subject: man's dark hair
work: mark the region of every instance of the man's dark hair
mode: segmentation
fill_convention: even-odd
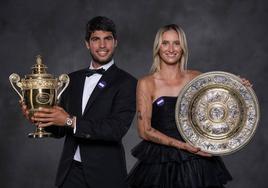
[[[116,31],[116,27],[113,21],[110,19],[106,17],[100,16],[98,16],[93,18],[89,21],[88,22],[86,26],[86,30],[85,39],[87,41],[89,41],[91,34],[96,31],[107,31],[112,32],[114,39],[117,39]]]

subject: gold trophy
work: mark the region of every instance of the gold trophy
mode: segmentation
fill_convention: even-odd
[[[30,117],[37,111],[39,107],[44,107],[48,108],[53,106],[57,104],[61,95],[68,86],[70,80],[68,74],[63,74],[56,78],[52,75],[46,72],[47,66],[42,63],[42,59],[39,54],[36,58],[36,63],[32,67],[32,73],[24,76],[26,77],[21,79],[18,74],[14,73],[9,76],[10,83],[21,99],[26,105],[30,113],[29,115]],[[37,127],[34,133],[28,133],[28,137],[33,138],[38,138],[49,137],[53,135],[42,128]],[[21,92],[15,87],[20,88]]]

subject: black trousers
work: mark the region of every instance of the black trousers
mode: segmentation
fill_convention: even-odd
[[[89,188],[89,186],[87,184],[83,170],[82,163],[75,161],[73,161],[71,168],[63,184],[58,188]]]

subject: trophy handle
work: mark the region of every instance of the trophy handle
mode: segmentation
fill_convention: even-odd
[[[18,91],[19,90],[15,87],[14,82],[20,89],[22,85],[20,81],[20,76],[18,74],[14,73],[9,76],[9,80],[13,88],[17,93],[20,97],[22,101],[24,100],[23,95]]]
[[[63,74],[59,76],[58,88],[61,88],[62,88],[60,91],[58,95],[57,96],[57,102],[60,98],[60,97],[67,87],[68,87],[70,80],[69,76],[67,74]],[[64,83],[64,87],[63,88],[62,87]]]

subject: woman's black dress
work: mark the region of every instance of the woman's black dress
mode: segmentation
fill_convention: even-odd
[[[180,150],[173,147],[158,144],[148,141],[143,141],[132,149],[132,155],[138,159],[138,161],[130,172],[128,179],[131,188],[196,188],[217,187],[221,187],[233,178],[231,176],[225,167],[220,157],[204,157],[193,154],[184,150]],[[169,136],[177,139],[183,141],[183,140],[177,129],[175,121],[175,113],[176,97],[171,97],[165,96],[159,98],[153,103],[152,112],[152,127]]]

